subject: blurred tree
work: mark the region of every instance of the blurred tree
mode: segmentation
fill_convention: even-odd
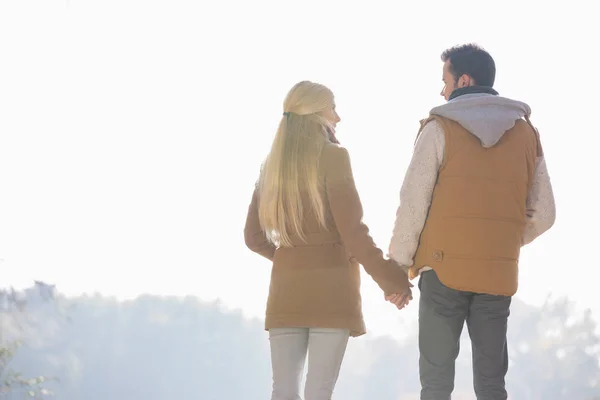
[[[209,400],[234,399],[257,400],[269,398],[271,381],[268,339],[261,320],[246,318],[242,313],[225,309],[218,303],[205,303],[194,297],[166,297],[147,295],[128,301],[96,295],[66,298],[53,294],[48,302],[35,287],[18,294],[8,290],[0,293],[0,331],[7,349],[8,339],[24,339],[25,344],[10,363],[13,369],[34,377],[44,373],[61,378],[60,385],[51,387],[59,400],[96,400],[134,398],[157,400],[168,398],[184,398]],[[590,312],[577,312],[571,303],[563,299],[547,302],[542,308],[529,306],[514,299],[509,329],[509,348],[511,364],[507,380],[511,400],[600,400],[598,356],[598,338]],[[363,337],[350,342],[334,397],[350,400],[382,399],[405,400],[419,398],[417,334],[413,331],[403,343],[390,338]],[[465,336],[457,366],[456,390],[452,396],[458,400],[474,400],[471,375],[470,344]],[[51,310],[68,305],[72,323],[64,324],[62,315]],[[23,389],[13,382],[12,387],[19,390],[20,397],[7,399],[22,400]],[[18,318],[6,325],[7,315]],[[32,335],[22,336],[23,331],[31,331]],[[48,387],[49,381],[38,382]],[[46,287],[46,294],[55,292]],[[37,383],[31,379],[23,383]]]
[[[12,362],[17,352],[23,345],[21,338],[30,322],[27,315],[27,307],[28,303],[27,292],[21,293],[11,289],[0,289],[0,399],[10,399],[17,395],[38,399],[51,395],[51,391],[45,387],[50,379],[44,376],[26,378],[19,372],[12,368]],[[51,301],[54,291],[54,287],[40,282],[35,282],[35,288],[43,301]]]
[[[519,400],[590,399],[600,396],[600,339],[590,310],[586,310],[582,313],[576,313],[572,302],[564,298],[553,301],[549,298],[541,309],[531,308],[527,314],[522,316],[520,322],[511,324],[509,339],[511,360],[509,378],[509,385],[511,389],[511,398]]]

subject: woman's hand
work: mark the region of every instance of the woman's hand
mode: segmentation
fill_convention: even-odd
[[[409,288],[414,286],[409,283],[410,286],[406,292],[393,294],[391,295],[385,296],[385,300],[390,302],[396,306],[400,310],[407,306],[413,298],[411,289]]]

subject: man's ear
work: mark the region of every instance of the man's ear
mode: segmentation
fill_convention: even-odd
[[[464,74],[459,78],[458,82],[458,85],[457,85],[459,88],[471,86],[475,85],[475,83],[472,77],[466,74]]]

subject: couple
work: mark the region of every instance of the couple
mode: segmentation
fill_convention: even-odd
[[[445,105],[432,109],[428,118],[422,121],[411,161],[400,194],[400,204],[389,249],[389,258],[376,246],[362,220],[363,210],[354,182],[349,155],[334,136],[338,117],[332,92],[322,85],[305,81],[294,86],[285,99],[283,116],[270,152],[263,165],[246,219],[245,236],[247,247],[273,262],[265,325],[269,332],[273,375],[272,400],[300,400],[300,383],[308,352],[305,400],[331,400],[349,338],[366,333],[361,308],[359,263],[376,282],[388,300],[402,310],[412,299],[410,280],[419,277],[419,366],[422,400],[449,400],[454,386],[454,365],[459,352],[459,340],[465,321],[472,341],[474,387],[478,400],[506,400],[505,377],[508,366],[506,335],[511,298],[517,291],[519,250],[554,225],[555,203],[538,133],[529,120],[530,108],[526,104],[499,96],[493,88],[496,66],[490,54],[475,44],[452,47],[442,54]]]

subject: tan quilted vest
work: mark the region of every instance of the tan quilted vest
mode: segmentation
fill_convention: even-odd
[[[439,172],[428,216],[410,274],[413,278],[424,265],[433,268],[446,286],[459,290],[480,293],[511,296],[516,293],[518,285],[518,263],[526,217],[526,200],[532,181],[536,159],[542,152],[538,133],[527,118],[517,121],[514,127],[507,131],[496,145],[490,148],[481,147],[480,140],[456,122],[440,116],[431,116],[422,122],[421,129],[434,118],[443,126],[445,138],[444,160]]]

